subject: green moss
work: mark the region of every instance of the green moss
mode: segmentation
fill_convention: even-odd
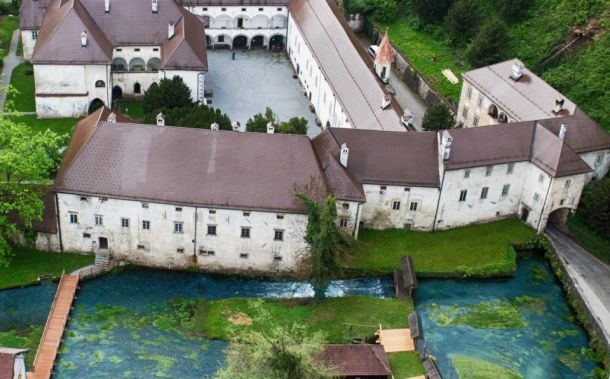
[[[514,302],[518,305],[523,309],[528,310],[535,313],[539,315],[543,314],[546,307],[545,300],[541,298],[533,297],[526,295],[522,295],[524,296],[519,296],[514,299]]]
[[[388,353],[388,357],[392,371],[394,377],[398,379],[409,378],[422,375],[425,375],[425,370],[422,364],[417,351],[412,351],[410,352],[400,352]]]
[[[451,361],[459,377],[463,379],[487,379],[491,378],[498,379],[520,379],[524,378],[521,374],[514,370],[492,363],[488,361],[467,356],[457,355],[451,357]]]
[[[96,350],[93,353],[90,361],[89,364],[90,367],[94,367],[100,363],[104,361],[105,355],[104,351]]]
[[[508,301],[499,300],[497,301],[484,302],[457,307],[441,307],[436,304],[431,304],[431,318],[438,326],[455,326],[459,325],[482,329],[518,329],[527,326],[527,322],[521,313],[518,307]]]

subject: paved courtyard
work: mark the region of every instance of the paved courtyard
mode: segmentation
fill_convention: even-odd
[[[307,118],[308,122],[308,135],[314,136],[320,132],[320,128],[315,124],[315,114],[310,112],[308,100],[304,95],[298,79],[293,79],[293,70],[288,58],[284,53],[272,53],[266,50],[237,51],[221,50],[208,50],[208,57],[209,71],[206,75],[206,89],[213,89],[212,106],[219,109],[230,117],[232,121],[239,121],[244,129],[247,120],[257,113],[263,113],[268,105],[279,117],[283,121],[295,116]]]

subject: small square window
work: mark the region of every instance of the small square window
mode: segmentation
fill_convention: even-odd
[[[142,202],[142,208],[149,208],[149,203],[145,202]]]
[[[183,222],[174,222],[174,233],[183,233]]]
[[[88,200],[88,198],[83,196],[84,197],[80,197],[80,201],[87,202]]]
[[[248,227],[242,227],[241,230],[241,238],[250,238],[250,228]]]
[[[83,233],[83,238],[91,238],[91,234],[89,233]]]
[[[542,174],[540,174],[538,180],[540,183],[543,183],[544,179],[544,175]]]
[[[205,7],[201,9],[203,9],[203,11],[207,11],[208,9],[209,8]]]
[[[394,201],[392,205],[392,209],[395,210],[399,210],[400,208],[400,202],[398,201]]]
[[[122,50],[122,48],[116,48],[117,53],[118,52],[121,52]]]
[[[462,111],[462,116],[465,118],[469,117],[468,116],[468,108],[466,107],[464,107]]]
[[[476,115],[473,119],[473,126],[476,127],[478,126],[479,121],[479,117],[477,116]]]
[[[209,209],[209,214],[216,214],[216,210],[212,209]]]
[[[146,249],[145,247],[146,246],[142,244],[138,244],[137,247],[138,250],[142,250],[142,251]]]
[[[134,48],[134,51],[139,52],[140,50],[140,48]]]
[[[513,173],[515,164],[514,163],[510,163],[507,167],[507,174],[511,174]]]
[[[405,187],[404,190],[404,192],[409,192],[410,190],[410,188],[409,187]]]
[[[158,52],[159,50],[159,48],[153,48],[154,53],[155,52]]]
[[[340,225],[338,225],[342,228],[347,228],[348,226],[348,219],[346,218],[340,218]]]
[[[500,194],[504,197],[508,195],[509,191],[510,185],[506,184],[507,185],[504,185],[502,189],[502,194]]]
[[[403,229],[406,230],[411,230],[412,228],[412,223],[404,223],[403,225]]]
[[[221,11],[225,11],[228,9],[226,8],[221,8]]]
[[[246,10],[246,8],[241,8],[241,11],[245,12]]]
[[[150,230],[150,221],[148,220],[143,220],[142,223],[142,229],[145,230]]]
[[[103,226],[103,216],[101,215],[95,215],[94,218],[94,222],[96,226]]]
[[[207,235],[211,235],[213,236],[217,235],[217,226],[215,225],[208,225],[207,228]]]
[[[177,253],[182,254],[184,253],[185,249],[183,248],[177,248]]]
[[[566,189],[570,187],[571,183],[571,180],[569,179],[568,178],[565,182],[565,187]]]
[[[274,233],[274,241],[283,241],[283,235],[284,231],[282,230],[275,230]]]
[[[243,214],[244,217],[248,217],[250,216],[250,212],[248,211],[244,211]]]
[[[284,219],[284,215],[280,214],[279,214],[275,217],[278,217],[276,218],[280,220]]]
[[[386,191],[387,187],[385,186],[380,186],[380,193],[384,193]]]
[[[281,11],[284,9],[280,7],[276,9],[278,10],[276,11]]]
[[[121,224],[122,228],[129,228],[129,219],[125,218],[121,218]]]
[[[459,201],[462,202],[466,201],[467,195],[467,190],[461,190],[460,192]]]
[[[535,200],[533,201],[538,201],[540,199],[540,195],[537,193],[535,193],[533,199]]]
[[[78,224],[78,214],[74,213],[70,213],[69,218],[71,224]]]
[[[342,206],[343,209],[348,210],[349,208],[349,203],[343,203]]]
[[[104,202],[108,201],[108,198],[106,197],[101,197],[99,198],[100,202]]]
[[[282,256],[278,255],[277,255],[273,257],[274,261],[282,261]]]
[[[411,202],[410,205],[410,211],[417,211],[418,207],[418,203],[416,202]]]
[[[262,11],[265,9],[261,8],[258,8],[258,11]]]
[[[489,187],[483,187],[481,191],[480,199],[486,199],[488,195]]]
[[[487,166],[486,169],[485,176],[489,177],[490,176],[491,176],[493,168],[493,166]]]
[[[248,253],[240,253],[240,258],[243,259],[247,259],[248,257]]]
[[[565,199],[561,199],[560,201],[560,205],[564,205],[565,201]]]
[[[177,212],[182,212],[182,208],[180,207],[176,207],[175,210]]]

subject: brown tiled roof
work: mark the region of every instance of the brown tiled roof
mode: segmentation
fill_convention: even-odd
[[[25,30],[36,30],[40,29],[45,11],[48,5],[52,0],[22,0],[20,7],[20,29]]]
[[[344,345],[326,345],[324,349],[319,355],[319,359],[327,365],[333,367],[337,376],[387,376],[392,375],[388,358],[383,346],[374,344],[356,344],[350,345],[346,344]]]
[[[440,187],[437,149],[437,134],[433,132],[381,132],[377,131],[337,128],[331,128],[322,133],[332,133],[339,146],[345,142],[350,151],[346,170],[361,183],[432,187]]]
[[[0,348],[0,379],[14,379],[14,368],[15,356],[28,351],[27,349]]]
[[[553,177],[559,177],[590,172],[591,168],[569,147],[549,130],[536,124],[534,140],[532,146],[532,150],[531,161],[544,171]]]
[[[294,187],[309,184],[312,179],[321,180],[322,176],[308,137],[293,135],[230,132],[176,127],[101,122],[97,126],[94,120],[83,120],[77,129],[55,182],[54,191],[71,193],[96,195],[145,201],[213,207],[305,213],[305,207],[295,199]]]
[[[375,62],[378,63],[389,62],[393,62],[394,58],[392,50],[387,31],[379,47],[375,57]]]
[[[505,110],[519,121],[530,121],[556,117],[553,111],[556,99],[565,99],[564,107],[566,111],[559,116],[572,115],[577,107],[567,98],[525,67],[523,76],[517,81],[510,78],[513,63],[522,64],[518,59],[513,59],[462,73],[464,79],[472,83],[501,108]]]
[[[600,127],[587,115],[577,106],[573,116],[554,118],[539,121],[539,123],[551,131],[556,135],[558,135],[562,123],[566,126],[566,132],[565,141],[575,152],[580,153],[605,149],[610,148],[610,135]]]
[[[175,35],[166,41],[162,46],[162,54],[161,67],[168,69],[188,70],[193,69],[197,70],[203,67],[207,68],[207,57],[205,41],[199,37],[205,34],[204,25],[199,18],[181,7],[182,18],[175,27]]]
[[[361,129],[404,131],[404,127],[400,123],[400,110],[392,106],[382,111],[381,104],[385,94],[365,59],[359,50],[364,50],[360,44],[354,44],[355,37],[351,36],[352,32],[345,28],[339,15],[335,14],[333,7],[324,0],[292,0],[289,5],[289,10],[320,68],[337,97],[350,123],[354,128]]]

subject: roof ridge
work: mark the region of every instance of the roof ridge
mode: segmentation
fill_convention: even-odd
[[[60,21],[56,24],[54,28],[42,45],[36,44],[34,51],[32,55],[32,62],[34,59],[34,55],[45,47],[55,34],[64,21],[67,16],[73,8],[74,2],[76,0],[67,0],[72,1],[72,5],[70,6],[70,10],[66,11]],[[55,0],[59,3],[58,12],[59,12],[67,2],[63,4],[63,0]],[[44,20],[46,17],[47,13],[46,10],[42,20],[40,29],[42,29],[42,25],[44,24]],[[47,10],[51,7],[51,4],[48,5]]]

